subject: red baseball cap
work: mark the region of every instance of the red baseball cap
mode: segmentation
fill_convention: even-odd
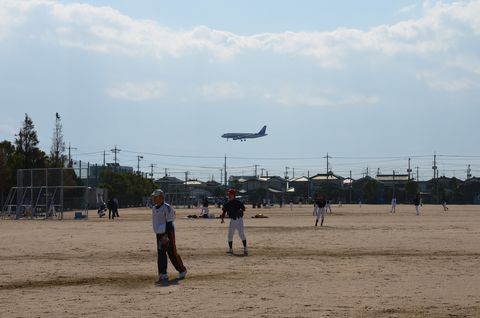
[[[236,190],[232,188],[228,190],[228,194],[231,195],[229,194],[235,195],[236,194]]]

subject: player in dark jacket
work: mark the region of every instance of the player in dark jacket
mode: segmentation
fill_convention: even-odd
[[[317,199],[315,201],[314,216],[315,214],[316,218],[315,226],[319,225],[318,224],[319,219],[321,218],[321,226],[323,226],[324,218],[325,212],[326,214],[326,209],[325,207],[327,203],[327,202],[324,196],[323,195],[319,195]]]
[[[243,218],[245,207],[243,203],[235,198],[236,193],[235,189],[230,189],[228,192],[229,201],[223,205],[221,217],[221,223],[224,223],[225,214],[227,214],[230,219],[228,234],[228,242],[229,248],[227,252],[229,254],[233,254],[233,237],[235,230],[238,230],[241,239],[244,247],[244,256],[248,255],[247,243],[245,234],[244,233],[244,227]]]

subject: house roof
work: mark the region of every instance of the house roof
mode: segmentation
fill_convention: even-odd
[[[271,188],[268,188],[268,191],[274,193],[282,193],[283,191]]]
[[[155,183],[183,183],[183,181],[175,177],[169,176],[165,176],[159,179],[155,180]]]
[[[310,180],[307,177],[303,176],[301,177],[295,178],[290,180],[290,182],[307,182]]]
[[[310,178],[310,180],[317,181],[325,181],[329,180],[333,181],[338,180],[344,179],[343,178],[339,176],[332,173],[327,173],[329,174],[318,174]]]
[[[390,174],[378,174],[375,179],[378,181],[408,181],[409,179],[409,178],[408,174],[394,174],[396,175]]]
[[[187,180],[189,181],[185,182],[185,184],[190,186],[197,185],[202,185],[203,183],[197,180]]]

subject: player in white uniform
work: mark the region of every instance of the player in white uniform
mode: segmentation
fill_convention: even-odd
[[[332,213],[331,204],[329,200],[326,201],[325,211],[330,213],[331,215]]]
[[[394,213],[396,212],[396,208],[397,202],[395,196],[393,199],[392,197],[391,205],[391,209],[390,213]]]
[[[187,270],[183,264],[182,260],[176,249],[175,234],[173,221],[175,217],[175,210],[168,204],[164,202],[164,194],[162,190],[158,189],[152,193],[153,208],[152,206],[152,220],[153,230],[156,234],[157,246],[157,251],[158,255],[157,259],[157,263],[159,275],[159,280],[155,283],[161,283],[168,282],[167,267],[167,255],[175,268],[179,273],[179,279],[185,278]]]

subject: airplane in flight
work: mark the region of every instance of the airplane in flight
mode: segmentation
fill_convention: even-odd
[[[267,126],[263,126],[261,130],[257,133],[226,133],[221,136],[223,138],[227,138],[227,142],[228,140],[229,139],[238,140],[242,141],[246,141],[246,139],[263,137],[267,135],[265,132]]]

